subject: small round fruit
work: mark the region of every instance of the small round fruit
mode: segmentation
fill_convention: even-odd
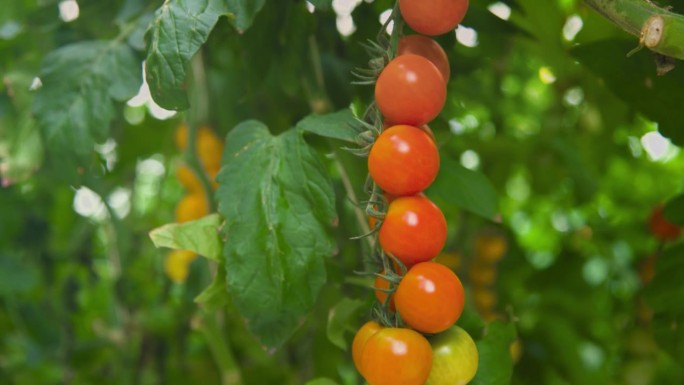
[[[426,189],[435,179],[439,170],[440,161],[438,149],[434,142],[426,132],[418,128],[407,125],[397,125],[384,130],[374,143],[369,154],[368,161],[369,174],[381,189],[395,196],[402,196],[413,195]]]
[[[477,238],[475,242],[475,258],[480,261],[490,263],[496,263],[506,254],[507,244],[506,239],[499,235],[482,235]]]
[[[472,296],[473,302],[477,310],[482,314],[490,313],[495,308],[497,301],[497,294],[490,288],[476,288],[471,292]]]
[[[446,220],[440,209],[424,195],[420,194],[415,196],[397,198],[389,204],[387,212],[378,233],[379,242],[382,248],[393,255],[408,267],[420,262],[428,261],[438,255],[446,242],[447,234],[447,225]]]
[[[353,361],[358,371],[363,375],[362,362],[362,354],[366,344],[369,339],[379,331],[383,329],[383,326],[374,321],[368,321],[358,330],[353,340],[352,345],[352,355]]]
[[[487,286],[491,286],[496,281],[497,272],[494,266],[490,264],[478,261],[474,261],[470,266],[468,270],[470,283],[474,286],[480,287]]]
[[[220,165],[224,146],[223,142],[219,136],[215,134],[213,130],[205,126],[200,126],[197,131],[195,148],[197,155],[205,169],[217,169]],[[188,141],[188,130],[186,124],[182,124],[176,129],[175,136],[175,141],[177,146],[181,151],[186,149]]]
[[[394,295],[396,310],[407,324],[416,330],[425,333],[439,333],[449,328],[457,321],[461,314],[464,306],[464,289],[459,279],[454,272],[447,267],[435,262],[423,262],[412,267],[401,280]]]
[[[420,35],[409,35],[401,38],[399,42],[398,51],[398,55],[409,54],[415,54],[424,57],[433,63],[441,73],[445,83],[448,83],[450,76],[450,66],[447,55],[441,45],[434,40],[428,37]]]
[[[183,223],[198,219],[208,215],[208,206],[204,194],[200,193],[193,193],[182,198],[176,206],[175,214],[177,223]]]
[[[476,344],[467,332],[458,326],[454,326],[439,334],[429,338],[433,351],[433,365],[428,379],[425,385],[465,385],[473,379],[478,369],[479,357]]]
[[[649,219],[649,224],[652,235],[662,241],[672,241],[678,239],[681,233],[681,228],[676,225],[669,222],[663,215],[664,205],[660,205],[655,207]]]
[[[169,278],[176,283],[181,283],[185,281],[189,272],[189,264],[198,256],[194,253],[187,250],[172,250],[166,257],[164,263],[164,270]]]
[[[362,373],[370,385],[423,385],[427,379],[432,367],[432,349],[425,337],[413,330],[402,328],[384,328],[367,340],[362,355]]]
[[[440,35],[454,30],[463,19],[467,11],[469,3],[468,0],[399,0],[400,11],[402,16],[408,25],[414,30],[419,33],[427,35]]]
[[[405,124],[417,127],[428,123],[438,115],[444,105],[446,98],[446,86],[439,70],[434,64],[424,57],[412,54],[407,54],[395,57],[383,70],[376,81],[375,90],[375,98],[379,109],[389,124]]]

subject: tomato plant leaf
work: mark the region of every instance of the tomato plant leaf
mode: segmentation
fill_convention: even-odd
[[[156,247],[165,247],[173,249],[192,251],[209,259],[220,261],[222,252],[222,244],[219,236],[220,218],[219,214],[214,214],[192,221],[180,224],[178,223],[167,224],[151,231],[149,235]]]
[[[328,317],[327,328],[326,330],[328,339],[335,345],[341,349],[346,351],[348,349],[345,337],[345,332],[354,330],[352,325],[358,315],[360,310],[365,307],[366,303],[364,301],[347,298],[343,298],[337,305],[330,310]]]
[[[146,79],[149,85],[151,95],[157,104],[164,108],[172,110],[183,110],[189,107],[185,84],[187,69],[191,59],[208,38],[220,16],[228,13],[228,9],[223,0],[167,0],[157,11],[148,31],[146,37],[149,46],[146,61]]]
[[[64,46],[52,52],[45,57],[40,73],[41,86],[38,91],[33,102],[33,110],[48,146],[58,150],[70,150],[82,157],[92,154],[94,144],[102,142],[107,138],[110,122],[115,115],[115,101],[123,101],[129,99],[138,92],[142,79],[140,63],[133,51],[127,44],[116,41],[87,41]]]
[[[233,15],[233,23],[240,33],[243,32],[251,26],[257,13],[262,9],[265,3],[265,0],[227,0],[227,7]]]
[[[219,264],[217,271],[212,284],[203,290],[194,300],[194,302],[204,307],[205,312],[210,313],[224,307],[229,301],[228,292],[226,286],[226,270],[224,264]]]
[[[427,191],[427,195],[440,207],[456,206],[488,219],[493,219],[498,211],[498,204],[496,191],[488,178],[482,173],[465,168],[461,164],[454,160],[449,158],[442,158],[439,173],[435,181]]]
[[[297,123],[297,128],[307,132],[315,134],[323,137],[340,140],[348,142],[355,143],[360,132],[358,123],[351,110],[346,109],[337,112],[323,115],[318,115],[312,114]]]
[[[516,339],[516,330],[513,323],[504,323],[501,321],[494,321],[488,325],[485,336],[476,342],[479,355],[479,361],[478,370],[474,378],[470,383],[473,385],[506,385],[510,383],[513,371],[513,364],[509,349],[511,344]]]
[[[319,291],[326,281],[324,257],[334,254],[334,243],[326,229],[337,221],[332,186],[324,167],[314,150],[307,145],[300,130],[290,130],[276,137],[272,136],[264,124],[254,121],[246,121],[234,128],[227,137],[222,168],[217,178],[219,185],[217,193],[219,212],[226,220],[223,230],[227,240],[224,247],[228,290],[251,330],[267,346],[276,347],[283,343],[297,328],[302,318],[312,307]]]

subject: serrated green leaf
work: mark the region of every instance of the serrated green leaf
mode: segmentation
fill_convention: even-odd
[[[185,84],[187,69],[191,59],[199,49],[206,41],[221,15],[227,14],[229,10],[224,0],[167,0],[157,11],[147,33],[148,51],[146,62],[146,79],[149,85],[151,95],[157,104],[164,108],[172,110],[183,110],[189,107]]]
[[[219,264],[213,283],[200,293],[194,300],[194,302],[204,307],[205,312],[210,313],[222,308],[229,302],[229,295],[226,286],[226,270],[224,264]]]
[[[334,381],[327,378],[318,378],[307,382],[305,385],[339,385]]]
[[[476,342],[479,356],[479,363],[476,375],[470,383],[472,385],[506,385],[510,384],[513,371],[513,364],[509,349],[511,344],[516,338],[516,331],[514,323],[504,323],[501,321],[494,321],[488,325],[486,333],[484,337]]]
[[[337,112],[323,115],[310,115],[297,123],[297,128],[307,132],[328,138],[341,140],[347,142],[356,143],[356,139],[359,133],[358,124],[350,109],[346,109]]]
[[[350,330],[353,330],[352,326],[360,310],[365,307],[365,302],[360,300],[356,300],[348,298],[344,298],[330,310],[328,318],[327,328],[326,330],[328,339],[336,346],[346,351],[348,349],[345,337],[345,333]]]
[[[114,41],[87,41],[64,46],[46,56],[40,74],[42,85],[34,98],[33,109],[48,146],[58,150],[72,151],[81,156],[86,156],[92,153],[94,144],[104,141],[109,131],[109,124],[115,114],[114,101],[123,101],[135,95],[138,91],[142,81],[140,63],[133,51],[127,44]]]
[[[227,0],[227,7],[234,16],[234,24],[238,31],[242,33],[251,26],[257,13],[262,9],[265,3],[265,0]]]
[[[227,220],[224,229],[227,239],[224,249],[227,268],[227,281],[229,292],[252,332],[267,346],[276,347],[283,343],[297,328],[302,318],[312,307],[319,291],[326,281],[324,258],[333,254],[335,244],[326,230],[337,221],[332,186],[325,169],[317,155],[307,144],[298,130],[290,130],[276,137],[272,136],[266,126],[257,121],[246,121],[234,128],[227,137],[223,166],[217,178],[219,186],[216,196],[219,203],[219,213]]]
[[[498,203],[496,191],[487,177],[483,174],[466,168],[456,161],[448,158],[442,158],[439,173],[433,185],[428,190],[426,194],[440,206],[456,206],[488,219],[493,219],[498,211]]]
[[[310,3],[315,6],[316,10],[321,10],[326,11],[331,9],[332,7],[332,0],[309,0]]]
[[[214,214],[192,221],[180,224],[176,223],[168,224],[151,231],[149,235],[156,247],[165,247],[173,249],[192,251],[209,259],[217,261],[222,260],[221,256],[222,252],[222,244],[219,235],[219,228],[221,224],[221,217],[217,214]]]

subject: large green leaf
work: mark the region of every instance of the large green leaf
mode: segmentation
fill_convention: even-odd
[[[183,110],[189,107],[185,82],[188,66],[191,59],[199,49],[206,41],[221,15],[227,14],[229,10],[223,0],[167,0],[157,11],[156,15],[147,33],[148,47],[148,53],[146,61],[146,78],[150,88],[150,92],[155,102],[166,109],[177,110]]]
[[[44,60],[40,73],[42,85],[34,98],[33,109],[48,146],[58,151],[72,151],[83,157],[92,153],[94,144],[105,140],[109,131],[109,124],[115,114],[114,102],[127,100],[138,92],[142,80],[140,63],[133,51],[127,44],[116,41],[86,41],[65,46],[47,55]]]
[[[439,206],[456,206],[488,219],[493,219],[498,210],[497,194],[488,178],[482,173],[465,168],[461,164],[454,160],[449,158],[442,158],[438,176],[432,186],[428,189],[427,193]]]
[[[509,347],[516,337],[516,331],[514,323],[504,323],[500,321],[496,321],[488,325],[486,333],[483,339],[477,341],[477,345],[479,356],[479,365],[476,375],[470,384],[475,385],[509,385],[513,371],[513,365],[510,353]]]
[[[324,258],[333,254],[334,244],[326,229],[337,221],[332,186],[324,167],[317,155],[307,144],[298,130],[290,130],[277,137],[272,136],[266,126],[257,121],[246,121],[234,128],[226,139],[228,144],[224,154],[224,164],[218,176],[219,187],[217,193],[220,214],[226,219],[224,230],[227,241],[224,248],[226,263],[228,289],[251,330],[265,345],[275,347],[283,343],[295,330],[303,317],[311,308],[319,291],[326,280]]]
[[[257,13],[262,9],[265,3],[265,0],[227,0],[227,7],[234,16],[234,25],[241,33],[251,26]]]
[[[605,86],[621,99],[628,103],[630,107],[643,114],[650,119],[659,123],[659,131],[679,145],[684,144],[684,132],[681,128],[680,118],[671,112],[681,109],[684,104],[684,93],[680,92],[681,86],[684,82],[684,71],[678,70],[673,71],[664,76],[656,76],[654,63],[652,54],[645,50],[628,58],[624,56],[635,46],[636,42],[621,40],[607,40],[578,46],[572,50],[573,55],[602,81]]]
[[[356,120],[350,109],[346,109],[337,112],[323,115],[310,115],[297,123],[297,128],[301,129],[307,132],[333,139],[336,139],[348,142],[355,143],[360,132],[359,128],[359,124]]]

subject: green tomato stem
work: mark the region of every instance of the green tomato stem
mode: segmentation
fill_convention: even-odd
[[[684,59],[684,16],[669,11],[659,7],[650,1],[638,0],[585,0],[585,3],[622,29],[640,39],[640,45],[660,54],[679,59]]]

